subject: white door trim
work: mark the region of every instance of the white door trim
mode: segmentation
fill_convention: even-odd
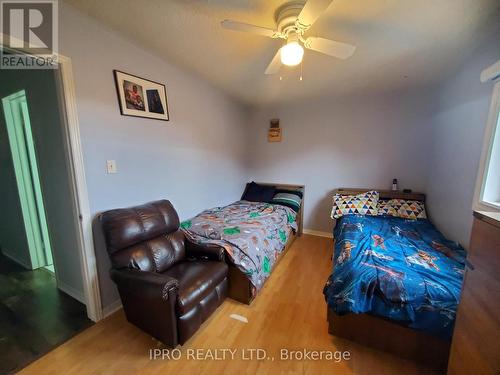
[[[68,152],[70,172],[71,177],[70,181],[73,191],[74,204],[77,209],[77,217],[75,217],[75,225],[77,229],[79,246],[78,250],[84,289],[85,302],[89,319],[96,322],[103,318],[103,314],[101,301],[97,268],[93,242],[92,225],[92,220],[89,202],[81,141],[74,82],[71,58],[58,53],[61,84],[61,96],[59,101],[64,105],[61,112],[64,117],[65,139]],[[0,32],[0,48],[5,36]]]
[[[88,317],[94,321],[98,321],[102,319],[102,310],[98,277],[96,259],[94,250],[92,228],[92,220],[89,202],[82,149],[74,83],[72,67],[72,63],[70,58],[59,54],[59,59],[63,98],[61,98],[64,104],[65,124],[67,124],[67,135],[66,140],[71,161],[70,169],[73,176],[72,183],[74,191],[75,204],[79,212],[79,219],[76,224],[78,228],[78,233],[80,245],[80,261],[82,272],[85,298]]]

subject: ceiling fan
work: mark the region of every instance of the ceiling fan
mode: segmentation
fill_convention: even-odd
[[[290,66],[294,66],[301,63],[304,55],[304,48],[312,50],[341,59],[346,59],[353,55],[356,47],[352,45],[319,37],[303,37],[307,31],[328,7],[334,0],[308,0],[307,2],[301,1],[293,1],[285,4],[278,9],[275,14],[276,30],[226,19],[221,22],[221,26],[226,29],[251,33],[276,39],[283,39],[286,41],[284,46],[280,48],[267,68],[264,74],[276,74],[280,69],[282,64]]]

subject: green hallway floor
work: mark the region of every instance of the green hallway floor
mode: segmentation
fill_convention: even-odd
[[[54,275],[46,269],[40,269],[33,271],[26,270],[11,260],[0,254],[0,374],[8,374],[18,370],[93,324],[87,317],[85,306],[81,303],[57,289]]]

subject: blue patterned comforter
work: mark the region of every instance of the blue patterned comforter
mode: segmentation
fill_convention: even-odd
[[[425,331],[445,339],[450,339],[452,332],[463,279],[466,251],[457,244],[447,240],[427,219],[410,220],[388,216],[347,215],[339,219],[334,230],[335,245],[334,256],[334,269],[324,288],[325,299],[330,307],[339,315],[350,313],[366,313],[387,318],[409,327]]]

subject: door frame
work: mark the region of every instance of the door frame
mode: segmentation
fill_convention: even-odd
[[[26,91],[22,89],[1,99],[4,108],[7,130],[18,190],[30,257],[31,269],[40,268],[47,264],[52,264],[51,243],[48,230],[38,171],[38,163],[34,146],[31,125],[26,99]]]
[[[89,201],[80,132],[72,64],[72,59],[57,52],[59,67],[59,85],[58,96],[63,123],[65,146],[68,154],[70,182],[75,210],[74,220],[77,231],[78,248],[87,314],[92,321],[96,322],[102,319],[103,315],[96,259],[93,242],[92,219]],[[23,50],[13,50],[4,46],[0,42],[0,47],[15,53],[23,53]],[[4,34],[0,33],[0,41],[4,39]]]

